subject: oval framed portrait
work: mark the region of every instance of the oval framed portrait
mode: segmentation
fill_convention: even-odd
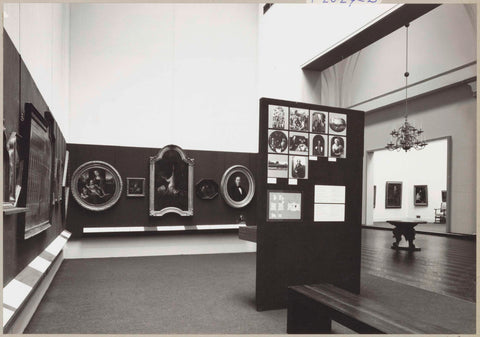
[[[246,167],[242,165],[234,165],[226,170],[222,177],[220,191],[223,198],[228,205],[234,208],[241,208],[247,206],[253,198],[255,191],[255,183],[252,172]]]
[[[111,165],[105,162],[99,161],[91,161],[83,164],[76,169],[72,176],[71,183],[72,194],[77,202],[83,207],[92,211],[103,211],[113,206],[120,198],[122,191],[122,180],[117,170]]]

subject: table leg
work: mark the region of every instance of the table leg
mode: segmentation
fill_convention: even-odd
[[[413,227],[411,228],[406,229],[404,235],[409,244],[409,249],[414,250],[416,248],[414,243],[416,231]]]
[[[401,230],[397,227],[396,226],[393,230],[393,237],[394,237],[396,241],[392,244],[392,248],[398,248],[399,244],[399,243],[401,240],[402,234]]]

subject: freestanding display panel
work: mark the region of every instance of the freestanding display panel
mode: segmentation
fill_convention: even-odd
[[[364,129],[364,112],[339,108],[263,98],[260,101],[259,155],[257,177],[257,256],[256,305],[258,311],[286,308],[288,286],[327,282],[358,294],[360,287],[360,278],[362,182]]]

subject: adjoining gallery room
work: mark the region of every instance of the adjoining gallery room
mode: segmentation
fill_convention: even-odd
[[[374,334],[476,334],[477,120],[477,8],[475,4],[379,4],[372,2],[319,1],[311,4],[261,3],[3,3],[3,332],[7,334]]]

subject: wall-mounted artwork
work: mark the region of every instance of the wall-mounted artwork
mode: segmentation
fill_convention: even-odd
[[[113,206],[120,198],[122,191],[122,180],[117,170],[111,165],[102,161],[91,161],[83,164],[76,169],[72,175],[71,186],[72,194],[80,206],[92,211],[103,211]]]
[[[310,116],[311,126],[310,131],[313,133],[326,133],[327,131],[328,112],[324,112],[312,110],[310,112]]]
[[[21,185],[23,162],[20,161],[18,150],[17,133],[12,131],[8,136],[4,126],[3,139],[3,170],[4,174],[3,183],[3,206],[4,210],[8,208],[16,207],[18,199],[21,189]]]
[[[302,156],[289,156],[289,178],[296,179],[308,179],[308,157]]]
[[[127,177],[127,197],[144,197],[145,195],[145,178],[129,177]]]
[[[288,178],[288,156],[286,155],[269,154],[268,157],[268,168],[267,177],[276,178]]]
[[[428,186],[426,185],[414,185],[414,205],[417,206],[428,206]]]
[[[193,216],[193,178],[194,160],[188,157],[182,149],[175,145],[168,145],[159,151],[157,155],[150,158],[150,216],[162,216],[167,213],[176,213],[182,216]]]
[[[295,131],[309,132],[309,110],[305,109],[294,108],[290,108],[289,111],[289,129]]]
[[[376,185],[374,185],[373,190],[373,208],[377,207],[376,206],[376,193],[377,189]]]
[[[221,194],[226,203],[230,206],[236,208],[241,208],[247,206],[253,198],[255,191],[255,183],[252,172],[247,167],[240,165],[235,165],[226,170],[222,177],[221,184]]]
[[[53,129],[53,118],[48,111],[42,116],[31,103],[25,104],[25,116],[20,125],[20,134],[23,138],[25,167],[23,174],[22,191],[23,196],[19,196],[28,210],[25,214],[24,238],[27,239],[51,227],[52,205],[54,188],[53,181],[53,174],[55,166],[54,149],[55,139]]]
[[[275,129],[288,129],[288,107],[272,105],[269,105],[268,109],[269,113],[268,128]]]
[[[327,137],[329,136],[314,134],[310,134],[310,154],[311,156],[315,156],[326,157],[327,155],[328,142]]]
[[[289,132],[289,154],[308,155],[309,151],[308,150],[308,133],[294,132]]]
[[[330,136],[329,145],[330,153],[330,157],[341,158],[346,158],[346,139],[345,137],[335,136]]]
[[[268,143],[268,151],[271,153],[280,153],[287,154],[288,152],[288,136],[287,132],[283,131],[273,130],[269,130]]]
[[[401,208],[402,204],[402,182],[386,182],[386,187],[385,192],[386,190],[385,199],[385,208]]]
[[[296,221],[294,220],[302,221],[302,192],[268,190],[267,221]]]
[[[345,114],[341,114],[329,112],[329,133],[332,134],[341,135],[345,136],[346,135],[347,123],[347,117]]]
[[[217,183],[213,180],[211,179],[201,179],[196,185],[196,196],[203,200],[209,200],[213,199],[218,196],[219,187]]]
[[[441,196],[442,202],[447,202],[447,192],[446,190],[442,190],[441,192]]]

